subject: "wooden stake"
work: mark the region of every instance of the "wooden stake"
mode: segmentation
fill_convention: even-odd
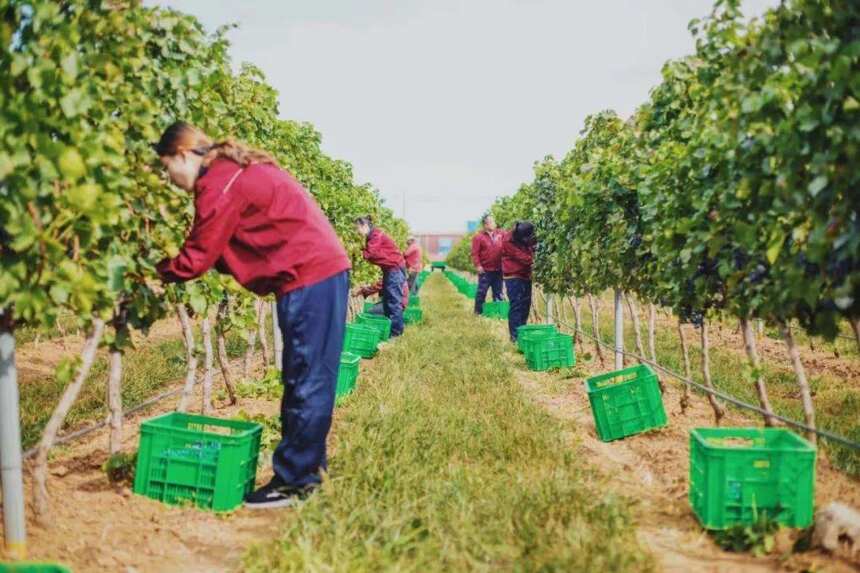
[[[692,380],[692,371],[688,345],[685,334],[684,326],[680,318],[677,320],[677,328],[681,346],[684,366],[684,371],[686,380]],[[690,405],[690,387],[686,382],[683,386],[683,393],[680,400],[680,407],[683,415]]]
[[[231,406],[238,402],[229,366],[229,359],[226,346],[226,331],[224,327],[228,319],[229,305],[229,299],[225,297],[219,304],[217,313],[216,328],[217,358],[218,362],[227,391]]]
[[[91,329],[87,336],[81,354],[81,361],[74,380],[67,386],[59,402],[55,408],[44,430],[37,450],[35,466],[33,471],[34,487],[34,506],[38,520],[43,523],[47,523],[49,504],[47,488],[48,454],[54,443],[67,414],[75,402],[95,360],[98,348],[104,332],[104,321],[100,319],[94,319]]]
[[[626,302],[631,315],[635,336],[636,351],[639,357],[644,357],[644,353],[642,339],[640,329],[640,319],[637,306],[634,301],[632,296],[627,292],[625,295]],[[644,363],[641,358],[637,360],[641,363]]]
[[[703,380],[708,389],[714,389],[711,378],[709,359],[709,346],[708,323],[704,318],[701,327],[702,366]],[[725,410],[719,403],[713,394],[707,393],[708,400],[714,412],[716,426],[720,426],[720,422],[725,415]]]
[[[248,331],[246,336],[247,344],[245,355],[243,361],[243,377],[248,379],[256,345],[256,338],[257,334],[254,329]]]
[[[196,380],[197,358],[192,325],[186,307],[184,303],[179,303],[175,306],[180,323],[186,348],[186,359],[187,361],[185,382],[178,406],[177,411],[182,412],[186,412]]]
[[[203,317],[201,323],[201,327],[204,350],[204,372],[202,388],[202,413],[206,415],[210,414],[212,409],[212,390],[214,357],[212,341],[210,320],[208,314]]]
[[[271,364],[270,357],[270,351],[267,336],[266,327],[267,309],[268,305],[264,298],[258,300],[257,312],[258,324],[258,336],[261,346],[263,357],[264,366],[267,370]]]
[[[592,294],[588,294],[588,297],[592,315],[592,325],[593,335],[595,339],[595,350],[602,366],[605,366],[605,360],[600,341],[599,320],[597,303]]]
[[[782,335],[787,347],[800,391],[806,425],[811,428],[816,428],[815,421],[815,413],[809,383],[790,326],[784,322],[780,322],[780,327]],[[812,431],[807,431],[807,437],[812,443],[816,443],[817,439],[817,435]]]
[[[118,348],[112,347],[109,356],[110,368],[107,388],[107,392],[109,411],[109,424],[110,428],[109,445],[109,453],[113,455],[121,451],[122,433],[122,418],[123,414],[121,393],[122,371],[122,352]]]
[[[574,310],[575,318],[575,333],[577,344],[582,344],[581,330],[582,328],[581,305],[581,298],[573,296],[572,305]]]
[[[740,326],[743,337],[745,349],[752,372],[755,386],[761,408],[766,412],[763,416],[765,426],[772,427],[776,425],[776,421],[773,417],[773,411],[770,403],[757,349],[757,344],[755,335],[751,321],[747,318],[740,318]]]

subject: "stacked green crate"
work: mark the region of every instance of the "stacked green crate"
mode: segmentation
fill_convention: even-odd
[[[531,347],[534,341],[540,338],[553,335],[558,332],[556,326],[551,324],[529,324],[518,327],[517,332],[517,348],[521,353],[526,354]]]
[[[567,368],[575,365],[575,355],[573,345],[573,336],[557,333],[547,336],[537,337],[532,343],[526,355],[527,366],[534,371],[545,371],[558,368]]]
[[[388,341],[391,335],[391,320],[384,316],[377,315],[366,313],[361,313],[356,316],[355,322],[357,324],[374,328],[379,332],[380,337],[380,341]]]
[[[667,419],[656,374],[649,365],[639,365],[595,376],[586,380],[586,388],[593,414],[598,435],[602,441],[611,441],[640,433],[649,429],[665,426]]]
[[[352,353],[357,354],[363,358],[371,358],[377,354],[380,337],[380,333],[378,328],[371,326],[360,324],[351,323],[346,325],[343,350]]]
[[[141,427],[140,441],[134,486],[135,493],[172,505],[190,503],[202,508],[220,511],[229,511],[242,504],[244,498],[254,487],[262,426],[256,423],[174,412],[144,422]]]
[[[507,319],[509,314],[510,304],[506,299],[501,301],[493,301],[485,302],[483,308],[483,316],[490,318]]]
[[[700,428],[690,431],[690,479],[689,500],[693,511],[704,528],[715,530],[725,529],[738,524],[753,524],[758,516],[765,515],[785,526],[796,528],[807,528],[813,522],[816,449],[811,443],[794,433],[782,428]]]
[[[419,324],[423,319],[423,312],[421,308],[411,306],[404,310],[404,320],[405,324]]]
[[[338,374],[335,397],[338,403],[354,390],[360,369],[361,356],[348,352],[342,352]]]

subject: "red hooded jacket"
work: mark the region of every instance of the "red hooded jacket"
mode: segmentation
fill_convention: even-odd
[[[406,265],[409,272],[420,272],[423,266],[422,257],[422,251],[420,246],[415,242],[408,246],[404,254]]]
[[[534,253],[534,247],[524,247],[513,242],[512,233],[508,232],[503,236],[502,257],[502,270],[504,278],[518,278],[527,280],[531,280]]]
[[[474,265],[481,268],[487,272],[495,272],[501,270],[502,243],[503,235],[501,231],[497,230],[490,232],[483,230],[475,235],[472,240],[471,256]]]
[[[367,238],[366,245],[363,251],[363,255],[364,259],[386,271],[405,267],[405,261],[403,255],[394,240],[385,233],[380,228],[373,228]]]
[[[217,158],[195,184],[195,214],[192,227],[178,256],[161,262],[156,269],[166,282],[180,282],[198,277],[214,266],[220,272],[233,275],[239,283],[256,294],[282,294],[319,282],[351,268],[350,261],[332,226],[313,198],[288,172],[270,164],[254,164],[242,169],[234,161]]]

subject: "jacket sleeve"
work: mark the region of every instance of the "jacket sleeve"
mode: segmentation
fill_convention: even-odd
[[[381,233],[374,233],[369,236],[366,246],[363,251],[363,258],[367,261],[378,266],[383,266],[387,261],[385,257],[384,240],[384,235]]]
[[[215,190],[202,193],[198,198],[193,225],[178,255],[172,259],[166,259],[157,265],[157,270],[165,282],[183,282],[200,276],[212,267],[220,257],[238,225],[241,214],[247,204],[244,195],[235,191],[226,193]]]
[[[532,266],[533,262],[533,252],[528,249],[521,248],[509,241],[503,245],[503,256],[516,261],[524,265]]]
[[[366,298],[382,291],[383,285],[382,281],[375,283],[377,284],[362,287],[359,291],[360,296]]]
[[[481,244],[481,239],[480,234],[476,234],[472,239],[471,250],[471,256],[473,264],[476,268],[481,266],[480,258]]]

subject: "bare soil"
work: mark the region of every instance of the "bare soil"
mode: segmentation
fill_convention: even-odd
[[[518,380],[532,398],[554,416],[572,423],[571,447],[607,476],[609,486],[617,493],[634,499],[640,539],[655,555],[665,571],[675,572],[806,571],[856,572],[860,570],[847,562],[818,552],[791,554],[794,539],[788,530],[780,533],[775,554],[762,558],[726,552],[717,546],[699,525],[688,504],[688,435],[691,428],[713,426],[713,413],[704,397],[693,395],[691,407],[682,415],[680,407],[681,387],[670,383],[664,397],[669,423],[668,427],[606,444],[598,439],[584,383],[585,377],[601,372],[596,359],[577,368],[584,375],[565,380],[558,374],[546,374],[526,371],[523,359],[512,350],[508,358],[517,370]],[[837,500],[860,508],[860,484],[834,469],[820,455],[816,484],[816,507]],[[748,426],[754,424],[740,413],[729,410],[724,421],[724,426]]]

